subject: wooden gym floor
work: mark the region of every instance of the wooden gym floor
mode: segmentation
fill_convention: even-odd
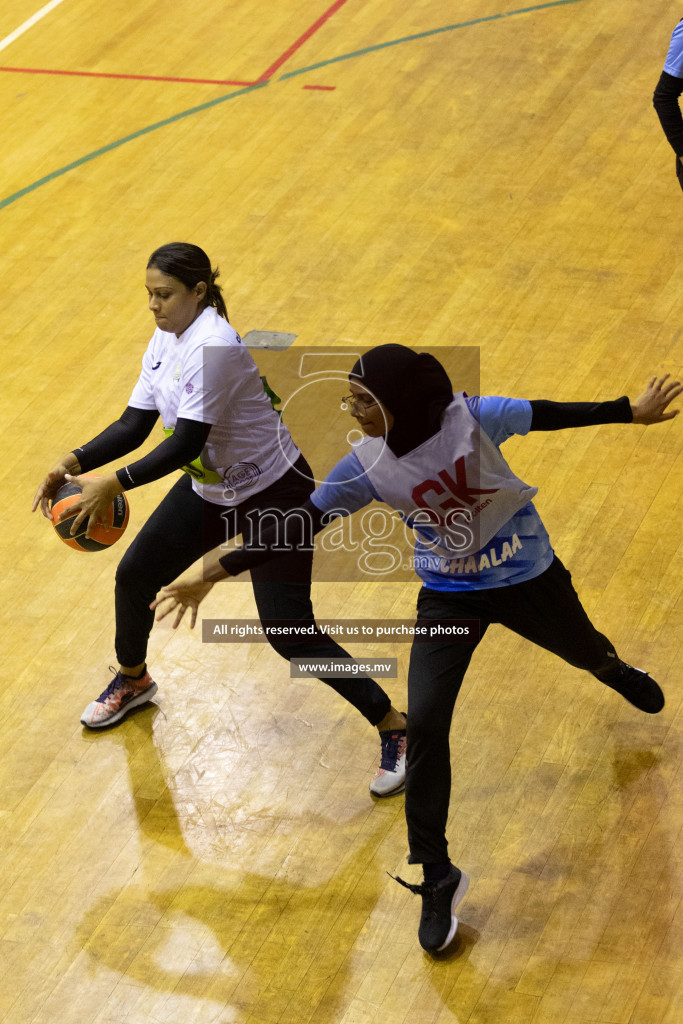
[[[79,712],[106,686],[112,654],[112,580],[119,555],[169,485],[163,481],[131,494],[132,524],[119,549],[88,557],[65,549],[29,506],[36,485],[57,456],[95,435],[124,408],[152,327],[143,286],[145,260],[156,245],[175,239],[196,241],[220,264],[232,320],[239,329],[291,332],[298,346],[344,348],[393,341],[426,346],[479,346],[483,392],[574,401],[635,395],[653,372],[682,373],[680,268],[682,197],[651,101],[679,8],[662,0],[569,0],[516,7],[508,0],[366,0],[194,3],[5,0],[0,16],[3,413],[5,521],[2,580],[0,1015],[5,1024],[668,1024],[681,1019],[681,849],[680,526],[682,421],[655,427],[612,426],[512,439],[504,448],[517,473],[540,487],[537,505],[592,617],[625,657],[662,680],[668,706],[651,720],[588,676],[494,628],[473,659],[451,730],[454,777],[449,833],[452,856],[473,877],[455,950],[439,961],[422,954],[416,935],[420,903],[386,875],[420,876],[407,865],[402,796],[374,804],[367,791],[379,751],[374,732],[359,715],[318,682],[290,681],[286,663],[262,645],[207,645],[187,630],[154,629],[149,662],[160,687],[157,701],[105,735],[84,733]],[[408,618],[414,607],[416,583],[316,583],[316,610],[321,617]],[[253,617],[249,582],[233,582],[211,592],[206,616]],[[346,447],[314,427],[299,440],[322,472]],[[396,706],[404,706],[407,645],[350,650],[399,657],[399,677],[386,683]]]

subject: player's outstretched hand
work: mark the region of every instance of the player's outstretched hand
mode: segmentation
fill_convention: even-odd
[[[667,410],[670,403],[683,393],[683,385],[678,381],[670,381],[670,373],[660,377],[653,377],[646,389],[631,405],[633,416],[633,422],[644,425],[658,423],[671,419],[678,415],[679,409]]]
[[[198,607],[213,587],[213,583],[204,581],[201,577],[193,577],[183,581],[177,581],[161,590],[161,595],[149,605],[152,610],[157,610],[157,622],[172,612],[178,610],[173,625],[174,630],[178,627],[186,610],[191,609],[190,628],[194,628],[196,622]]]

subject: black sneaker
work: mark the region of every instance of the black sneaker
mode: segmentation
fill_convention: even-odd
[[[663,709],[665,702],[664,694],[655,680],[646,672],[638,668],[631,666],[624,662],[620,662],[618,667],[619,671],[613,680],[600,680],[605,684],[619,693],[636,708],[643,712],[650,714],[656,714]]]
[[[469,885],[469,879],[467,875],[452,864],[449,873],[443,880],[436,882],[425,882],[419,885],[410,884],[398,877],[392,876],[402,885],[422,897],[422,911],[418,935],[422,948],[429,952],[439,952],[451,943],[457,931],[458,922],[455,911],[465,894]]]

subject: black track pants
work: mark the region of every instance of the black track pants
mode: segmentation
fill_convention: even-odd
[[[411,652],[408,686],[406,812],[411,863],[441,862],[448,859],[446,829],[451,786],[449,735],[454,706],[465,673],[478,642],[465,643],[444,641],[414,643]],[[467,592],[443,592],[422,588],[418,598],[418,620],[451,619],[479,619],[481,639],[490,623],[499,623],[577,667],[597,675],[608,674],[618,659],[610,641],[593,627],[571,583],[571,575],[556,556],[548,569],[534,579],[507,587]]]
[[[311,492],[310,479],[306,479],[307,464],[301,459],[279,480],[233,509],[207,502],[192,489],[190,476],[183,474],[147,521],[123,557],[116,574],[116,654],[121,665],[133,666],[145,662],[148,640],[155,617],[149,606],[162,586],[168,585],[204,554],[241,532],[246,543],[258,522],[259,514],[272,509],[286,510],[299,507]],[[250,572],[259,618],[272,624],[282,620],[311,623],[314,619],[310,596],[313,553],[309,550],[283,555]],[[373,679],[356,677],[352,679],[322,679],[375,725],[387,714],[391,705],[389,697]],[[330,637],[318,632],[314,640],[272,639],[271,646],[287,660],[298,657],[316,660],[351,656]]]

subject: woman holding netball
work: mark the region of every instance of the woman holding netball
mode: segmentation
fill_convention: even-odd
[[[316,531],[324,527],[330,515],[348,514],[380,498],[416,529],[415,569],[423,584],[417,601],[418,621],[434,639],[414,642],[409,666],[406,801],[410,862],[423,864],[424,883],[408,887],[423,896],[419,941],[431,953],[448,946],[458,926],[455,911],[469,884],[466,875],[449,861],[446,830],[450,793],[449,731],[456,698],[474,650],[490,623],[500,623],[593,675],[641,711],[654,715],[665,705],[661,688],[647,673],[622,661],[610,641],[591,624],[571,583],[570,575],[553,551],[547,533],[531,500],[537,492],[514,475],[499,451],[499,445],[513,434],[614,422],[659,423],[677,415],[666,408],[683,390],[679,383],[656,377],[634,403],[625,397],[605,403],[559,403],[454,394],[446,372],[433,356],[388,344],[371,350],[353,367],[346,402],[367,438],[335,466],[304,507]],[[270,552],[251,552],[245,547],[220,558],[217,551],[203,580],[190,577],[167,588],[157,603],[162,615],[177,609],[176,626],[187,607],[195,612],[211,581],[221,579],[263,562]],[[454,620],[478,620],[478,633],[456,643],[447,637],[447,626]]]
[[[147,264],[146,287],[156,328],[142,361],[142,370],[123,415],[88,443],[66,454],[50,471],[36,492],[33,506],[49,518],[51,502],[66,479],[82,483],[82,494],[71,532],[88,516],[88,532],[102,519],[114,496],[181,469],[185,470],[126,551],[116,573],[116,649],[119,667],[109,686],[83,712],[81,723],[93,729],[118,723],[129,710],[148,701],[158,689],[146,665],[147,643],[155,616],[149,607],[157,592],[207,552],[241,532],[247,541],[259,531],[259,518],[302,506],[312,489],[310,468],[266,396],[256,364],[229,321],[222,293],[208,257],[198,246],[173,242],[154,251]],[[402,790],[405,776],[405,718],[391,706],[390,698],[372,679],[324,680],[381,731],[382,762],[370,790],[381,797]],[[312,546],[282,556],[251,573],[254,595],[261,621],[315,624],[310,597]],[[313,641],[271,640],[272,645],[284,658],[305,657],[317,660],[349,656],[336,643],[316,630]],[[145,441],[160,415],[166,438],[151,453],[103,477],[78,480],[80,475],[128,455]]]

